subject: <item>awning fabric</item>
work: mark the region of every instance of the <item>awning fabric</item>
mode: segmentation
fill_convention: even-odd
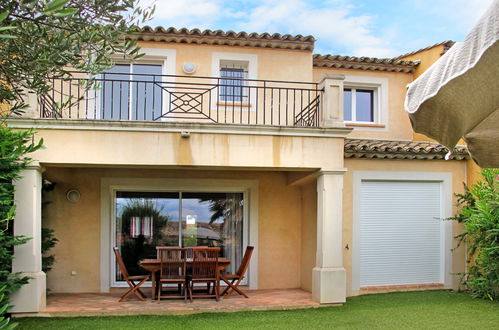
[[[499,167],[499,0],[495,0],[485,13],[462,42],[457,43],[452,47],[424,73],[408,86],[404,109],[409,113],[414,130],[438,141],[451,149],[457,144],[460,139],[464,139],[472,156],[481,167]]]

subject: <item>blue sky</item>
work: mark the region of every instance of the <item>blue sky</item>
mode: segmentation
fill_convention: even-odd
[[[292,34],[313,35],[317,40],[314,53],[380,57],[392,57],[446,40],[461,41],[476,21],[492,2],[492,0],[406,0],[395,1],[371,0],[311,0],[257,0],[251,1],[229,0],[156,0],[156,16],[146,24],[153,26],[198,28],[203,29],[216,29],[252,32],[287,33]],[[146,5],[154,0],[143,0]]]

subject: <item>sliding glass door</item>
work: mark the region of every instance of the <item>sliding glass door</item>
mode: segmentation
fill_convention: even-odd
[[[156,246],[180,246],[185,247],[200,246],[221,247],[221,257],[231,259],[231,264],[228,271],[235,272],[242,259],[244,239],[244,192],[153,192],[131,191],[117,191],[115,197],[115,243],[120,249],[126,266],[131,274],[147,274],[137,263],[142,259],[156,257]],[[115,266],[115,283],[122,280],[120,272]]]

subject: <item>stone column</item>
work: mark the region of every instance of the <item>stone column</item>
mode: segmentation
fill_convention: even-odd
[[[13,313],[34,312],[38,312],[46,306],[46,277],[42,269],[41,240],[41,200],[42,178],[42,168],[37,164],[33,164],[21,173],[21,178],[15,182],[15,193],[16,215],[14,222],[14,235],[22,235],[31,238],[27,243],[14,247],[13,273],[20,272],[22,276],[26,276],[30,277],[29,283],[23,286],[11,296],[10,302],[12,306],[9,311]]]
[[[345,170],[339,170],[337,171],[320,171],[317,180],[317,240],[316,265],[313,269],[312,280],[312,296],[315,301],[322,303],[344,303],[346,300],[346,276],[343,264],[342,235],[343,209],[342,211],[343,177]]]
[[[345,78],[344,75],[326,74],[320,82],[319,84],[319,88],[324,88],[323,106],[320,121],[321,127],[344,127],[343,114],[343,82]]]

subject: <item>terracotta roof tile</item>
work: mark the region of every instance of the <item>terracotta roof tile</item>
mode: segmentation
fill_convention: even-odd
[[[370,140],[362,139],[345,139],[344,148],[345,158],[387,159],[406,159],[429,160],[440,160],[444,159],[449,150],[441,144],[429,142],[407,141]],[[469,155],[466,146],[456,146],[452,152],[450,159],[457,160],[469,159]]]
[[[176,43],[202,44],[217,45],[242,46],[270,48],[275,48],[305,50],[313,50],[315,41],[313,36],[308,36],[284,34],[254,33],[214,30],[187,29],[187,28],[176,29],[172,27],[167,28],[159,27],[153,28],[149,26],[143,26],[135,36],[139,41],[152,41]]]
[[[419,65],[419,61],[405,61],[389,58],[356,57],[352,56],[330,55],[313,54],[313,65],[317,67],[340,68],[347,69],[368,70],[375,71],[398,72],[411,73]]]
[[[423,51],[428,50],[435,47],[440,46],[442,45],[444,48],[442,54],[439,55],[442,55],[455,44],[455,41],[450,40],[446,40],[426,47],[418,50],[414,51],[395,57],[394,59],[398,59],[406,57],[412,55],[416,54]]]

